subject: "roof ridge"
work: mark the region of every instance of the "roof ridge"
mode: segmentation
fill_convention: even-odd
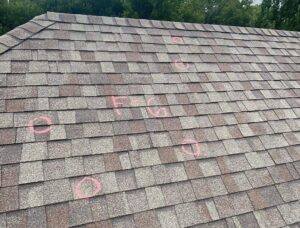
[[[279,30],[260,28],[234,26],[210,24],[205,24],[182,22],[178,22],[155,20],[114,17],[89,15],[75,14],[51,12],[44,13],[35,17],[28,22],[13,29],[0,37],[0,54],[2,54],[13,48],[44,29],[58,22],[78,23],[87,24],[100,24],[115,25],[139,27],[148,27],[186,30],[199,31],[207,31],[228,33],[247,34],[274,36],[283,36],[300,37],[300,32],[294,31]]]
[[[40,15],[35,17],[26,23],[19,26],[1,36],[0,37],[0,55],[6,52],[12,48],[18,45],[34,35],[48,27],[56,23],[48,20],[47,19],[46,14],[42,14]]]
[[[145,27],[149,27],[175,29],[187,30],[202,31],[207,31],[228,33],[247,34],[259,35],[270,36],[281,36],[300,37],[300,32],[296,31],[292,31],[271,29],[250,27],[232,26],[228,25],[206,24],[183,22],[178,22],[158,20],[141,19],[129,18],[113,17],[103,16],[87,15],[77,14],[61,13],[53,12],[47,12],[46,16],[49,21],[76,23],[89,24],[91,23],[96,24],[119,25],[124,26]]]

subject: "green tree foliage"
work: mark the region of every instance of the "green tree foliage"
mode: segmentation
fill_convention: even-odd
[[[278,27],[282,29],[293,30],[295,30],[300,31],[300,0],[282,0],[281,3],[280,13],[281,17],[281,23]]]
[[[151,16],[153,9],[153,1],[149,0],[142,0],[144,1],[136,0],[123,0],[122,2],[125,9],[123,15],[126,17],[141,18],[148,19],[152,18],[149,16]]]
[[[261,5],[254,5],[256,6],[252,6],[252,12],[250,20],[250,27],[257,27],[258,19],[261,14]]]
[[[35,16],[40,14],[43,12],[41,8],[31,0],[16,0],[8,2],[7,0],[0,0],[0,32],[1,34],[6,32],[17,26],[25,23]]]
[[[294,30],[300,31],[300,0],[263,0],[261,5],[253,5],[252,0],[11,0],[8,4],[8,0],[0,0],[0,35],[23,23],[28,21],[35,16],[50,11],[94,15],[98,15],[153,19],[159,20],[180,21],[199,23],[218,24],[241,26],[250,26],[281,29]]]
[[[206,9],[207,0],[185,0],[187,1],[182,1],[179,8],[179,16],[178,16],[180,21],[184,21],[194,23],[204,23],[205,21],[205,17],[206,13],[205,9]]]
[[[74,13],[81,14],[98,15],[102,15],[121,16],[123,12],[123,6],[120,0],[108,0],[110,1],[104,0],[61,0],[35,0],[38,5],[46,12],[47,11],[59,12]]]
[[[250,26],[251,24],[252,16],[254,8],[252,5],[252,0],[220,0],[210,1],[208,0],[206,6],[206,18],[205,22],[207,23],[224,24],[228,25],[245,26]]]
[[[300,0],[263,0],[261,7],[261,12],[258,17],[256,25],[260,27],[273,28],[278,29],[295,30],[300,31]]]
[[[146,19],[167,20],[182,20],[182,17],[180,13],[180,7],[183,1],[181,0],[142,0],[144,1],[138,0],[123,0],[122,2],[125,10],[123,16],[127,17],[142,18]]]

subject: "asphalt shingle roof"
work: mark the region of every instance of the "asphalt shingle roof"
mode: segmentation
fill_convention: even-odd
[[[64,14],[48,12],[13,30],[0,38],[0,139],[0,227],[67,227],[108,228],[135,227],[140,228],[195,227],[298,227],[300,220],[300,38],[299,32],[225,26]]]

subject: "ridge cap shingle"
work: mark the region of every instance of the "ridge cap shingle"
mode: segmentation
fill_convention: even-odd
[[[177,22],[158,20],[113,17],[77,14],[61,13],[48,11],[44,14],[39,15],[35,17],[28,22],[13,29],[0,37],[0,55],[6,52],[42,30],[57,22],[92,24],[96,24],[119,25],[131,27],[137,27],[170,28],[182,30],[186,29],[194,31],[204,31],[228,33],[251,34],[269,36],[300,37],[300,32],[295,31],[277,30],[273,29],[259,28],[235,26],[211,24],[192,23],[184,22]],[[48,24],[44,22],[48,20]]]
[[[28,22],[18,26],[12,30],[0,36],[0,55],[6,52],[12,48],[20,44],[29,38],[38,33],[44,29],[55,23],[50,21],[46,19],[46,14],[42,14],[33,18],[29,21]]]
[[[235,26],[229,25],[207,24],[184,22],[169,21],[161,20],[128,18],[103,16],[87,15],[80,14],[60,13],[47,11],[46,16],[47,20],[52,21],[60,22],[64,22],[71,23],[69,22],[88,24],[92,24],[96,21],[96,24],[119,25],[118,23],[122,21],[122,26],[143,27],[168,28],[172,25],[176,29],[196,31],[207,31],[229,33],[251,34],[258,35],[275,36],[300,37],[300,32],[296,31],[283,30],[262,28],[250,27]],[[93,18],[93,23],[91,22],[90,18]],[[83,17],[87,19],[82,20]],[[137,26],[138,23],[141,26]]]

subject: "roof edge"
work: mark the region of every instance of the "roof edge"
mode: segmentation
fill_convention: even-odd
[[[12,30],[1,36],[0,37],[0,55],[6,52],[12,48],[18,45],[39,32],[46,28],[55,23],[55,22],[47,20],[47,14],[44,14],[37,16],[32,19],[26,23],[17,27]]]
[[[58,22],[91,24],[96,24],[128,26],[139,27],[176,29],[194,31],[205,31],[229,33],[246,34],[270,36],[300,37],[300,32],[292,31],[257,28],[221,25],[209,24],[204,24],[181,22],[177,22],[154,20],[127,18],[87,15],[50,12],[36,16],[28,22],[13,29],[0,37],[0,54],[2,54],[13,48],[44,29]]]
[[[260,28],[247,27],[233,26],[224,25],[208,24],[204,24],[181,22],[177,22],[156,20],[125,18],[116,17],[98,16],[91,15],[71,14],[65,13],[47,12],[46,15],[47,20],[52,21],[59,22],[74,23],[91,24],[89,23],[95,24],[116,25],[125,26],[158,28],[177,29],[195,31],[207,31],[228,33],[247,34],[257,35],[272,36],[298,37],[300,37],[300,32],[294,31],[280,30]]]

